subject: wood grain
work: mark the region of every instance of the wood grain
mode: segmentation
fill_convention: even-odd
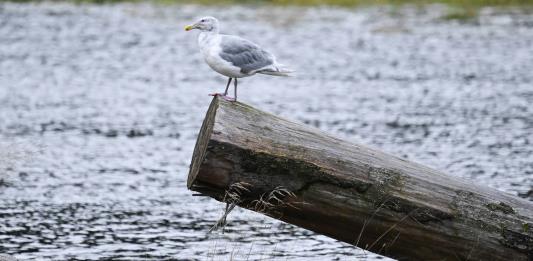
[[[191,164],[188,180],[188,188],[222,201],[230,185],[244,181],[249,190],[242,193],[238,206],[258,211],[283,221],[308,229],[380,254],[402,260],[533,260],[533,203],[497,190],[444,174],[428,167],[367,147],[338,139],[311,127],[292,122],[241,103],[233,103],[214,97],[199,134]],[[257,209],[257,200],[281,186],[296,195],[283,195],[284,204],[272,203],[273,207]]]

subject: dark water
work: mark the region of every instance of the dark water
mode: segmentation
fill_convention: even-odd
[[[55,260],[128,260],[135,259],[242,260],[274,259],[289,260],[375,260],[381,257],[251,212],[239,210],[232,214],[225,234],[207,232],[221,214],[223,206],[211,199],[193,196],[186,188],[186,177],[196,135],[210,100],[206,93],[223,90],[226,80],[211,71],[203,62],[197,49],[195,33],[184,33],[183,26],[198,16],[210,14],[222,20],[222,31],[248,37],[276,53],[280,61],[297,69],[298,75],[292,78],[256,77],[240,80],[240,100],[265,110],[311,125],[349,140],[369,145],[509,193],[532,199],[533,167],[533,16],[520,11],[484,10],[480,18],[468,22],[446,21],[439,18],[446,12],[443,7],[394,9],[382,8],[359,9],[309,8],[160,6],[125,4],[99,6],[60,4],[0,4],[0,169],[6,178],[0,185],[0,253],[11,254],[22,259]]]

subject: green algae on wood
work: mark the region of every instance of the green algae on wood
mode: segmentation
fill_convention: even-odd
[[[490,203],[486,205],[487,208],[492,211],[499,211],[505,214],[513,214],[515,213],[514,209],[510,206],[502,202],[498,202],[500,203]]]

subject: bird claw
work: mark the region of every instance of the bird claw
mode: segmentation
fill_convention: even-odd
[[[236,101],[236,99],[228,96],[226,94],[220,93],[212,93],[208,95],[211,96],[219,96],[225,100],[227,101],[234,102]]]
[[[226,100],[227,101],[234,102],[237,100],[234,98],[226,96],[222,96],[222,98]]]

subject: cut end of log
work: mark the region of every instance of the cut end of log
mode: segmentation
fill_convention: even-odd
[[[207,112],[201,127],[194,150],[193,155],[190,166],[190,171],[188,177],[187,185],[188,189],[191,189],[196,178],[200,170],[200,167],[204,160],[207,148],[212,132],[219,101],[222,100],[215,96],[212,101]]]

